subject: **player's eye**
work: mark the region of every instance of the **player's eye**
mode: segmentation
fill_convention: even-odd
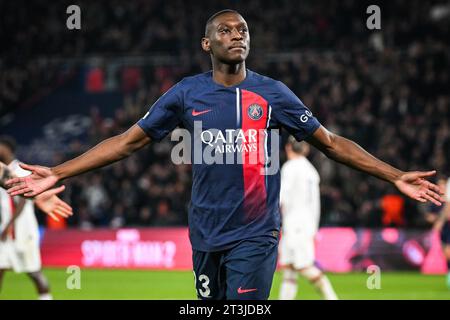
[[[248,31],[248,29],[246,28],[242,28],[241,31],[243,33],[247,33]]]
[[[231,31],[227,28],[222,28],[224,29],[220,29],[219,32],[222,33],[228,33]]]

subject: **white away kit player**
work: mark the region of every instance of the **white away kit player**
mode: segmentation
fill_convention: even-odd
[[[297,280],[298,274],[304,277],[317,288],[324,299],[336,301],[337,297],[328,278],[314,263],[315,253],[314,243],[320,220],[320,192],[319,188],[320,178],[318,172],[306,157],[309,152],[309,145],[304,142],[298,142],[291,136],[288,140],[285,148],[288,160],[281,169],[281,181],[280,200],[282,216],[282,235],[280,245],[280,262],[284,269],[279,298],[283,300],[290,300],[295,299],[297,292]]]
[[[39,233],[37,219],[36,220],[33,200],[29,200],[19,197],[12,198],[4,189],[0,188],[0,290],[5,271],[11,269],[17,273],[25,273],[31,278],[37,289],[40,300],[50,300],[52,298],[47,280],[41,271],[41,260],[39,242]],[[16,176],[25,176],[31,173],[19,167],[19,162],[13,158],[14,154],[14,141],[1,136],[0,143],[0,162],[8,164],[8,169]]]

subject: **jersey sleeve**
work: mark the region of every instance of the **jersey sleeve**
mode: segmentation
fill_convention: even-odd
[[[183,97],[182,90],[183,86],[181,81],[170,89],[155,102],[141,120],[136,123],[151,139],[159,142],[169,133],[177,127],[181,122],[181,117],[183,106]]]
[[[272,119],[280,126],[284,128],[299,141],[303,140],[316,131],[320,126],[319,121],[314,117],[312,113],[294,93],[285,85],[281,82],[277,81],[275,85],[276,89],[271,100],[272,114]]]
[[[31,174],[31,172],[20,167],[18,163],[17,164],[16,163],[12,169],[11,167],[11,171],[18,177],[23,177],[27,176]]]

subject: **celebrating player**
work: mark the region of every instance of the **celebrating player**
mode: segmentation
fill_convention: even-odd
[[[336,301],[337,297],[329,280],[318,267],[314,266],[315,254],[314,243],[320,220],[320,192],[319,187],[320,179],[319,174],[312,164],[306,158],[309,153],[309,145],[304,142],[297,142],[294,137],[290,136],[285,148],[288,161],[284,165],[281,171],[281,181],[280,200],[282,215],[282,226],[283,234],[280,244],[280,263],[285,267],[279,297],[283,300],[290,300],[295,299],[297,292],[297,275],[300,274],[316,287],[324,299]]]
[[[278,150],[271,150],[271,132],[275,129],[286,128],[298,141],[306,140],[334,160],[394,184],[400,191],[412,198],[422,202],[430,201],[438,204],[442,201],[438,187],[424,179],[436,172],[403,172],[375,158],[353,142],[330,132],[321,125],[299,98],[282,83],[248,70],[245,63],[250,49],[250,35],[246,21],[239,13],[233,10],[224,10],[213,15],[206,23],[205,34],[201,41],[202,49],[211,56],[212,71],[185,78],[169,90],[153,105],[145,116],[124,133],[105,140],[82,155],[52,168],[22,164],[23,168],[33,172],[29,177],[10,179],[8,192],[12,195],[34,196],[52,187],[59,181],[112,163],[128,156],[153,141],[159,141],[178,126],[183,127],[191,133],[192,154],[194,159],[192,196],[189,212],[189,233],[193,251],[193,261],[198,297],[202,299],[268,299],[276,265],[280,224],[279,201],[279,170],[273,175],[263,175],[267,162]],[[196,159],[197,145],[201,145],[200,155],[219,142],[228,148],[216,148],[214,155],[242,161],[232,164],[224,164],[220,161],[212,163]],[[247,161],[264,155],[264,161]],[[196,130],[196,121],[201,123],[200,130]]]

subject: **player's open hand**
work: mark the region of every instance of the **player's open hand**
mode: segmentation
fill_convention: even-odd
[[[435,175],[436,171],[421,172],[418,171],[414,172],[407,172],[399,177],[394,183],[397,188],[404,194],[415,200],[419,201],[424,203],[428,201],[440,206],[444,200],[441,196],[445,193],[436,185],[426,180],[425,178]]]
[[[7,180],[5,185],[9,187],[8,192],[11,196],[22,195],[26,197],[33,197],[51,188],[57,183],[58,179],[53,173],[50,168],[46,167],[33,165],[29,165],[22,163],[19,165],[26,170],[31,171],[30,175],[23,177],[18,177]]]
[[[65,186],[59,186],[61,187],[51,189],[42,193],[35,197],[35,204],[44,212],[50,216],[53,220],[59,221],[58,216],[65,218],[69,217],[73,214],[72,207],[58,197],[57,194],[65,190]]]

